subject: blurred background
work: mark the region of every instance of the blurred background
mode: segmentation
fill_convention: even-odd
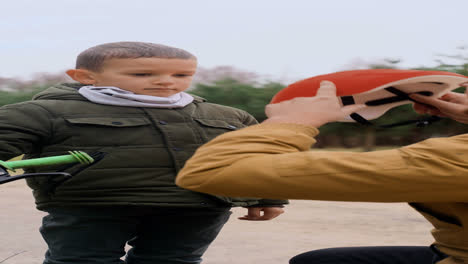
[[[198,56],[199,68],[190,92],[205,98],[212,102],[244,109],[261,121],[265,118],[264,107],[278,91],[294,81],[321,74],[351,69],[386,68],[442,70],[468,75],[468,35],[465,16],[468,5],[467,0],[395,0],[391,1],[359,0],[348,1],[344,0],[311,1],[303,0],[280,1],[274,0],[244,0],[230,1],[200,0],[196,1],[184,0],[159,1],[155,0],[76,0],[17,0],[2,2],[0,22],[0,106],[30,99],[32,95],[55,83],[71,81],[63,73],[74,66],[76,56],[85,49],[102,43],[120,41],[139,41],[159,43],[185,49]],[[350,123],[334,123],[323,127],[316,146],[320,148],[353,148],[367,150],[405,145],[427,138],[467,133],[468,127],[448,120],[442,120],[424,128],[412,125],[382,130]],[[382,124],[417,118],[409,104],[394,109],[375,122]]]

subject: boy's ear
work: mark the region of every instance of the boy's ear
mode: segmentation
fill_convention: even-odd
[[[66,74],[74,80],[78,82],[83,84],[87,84],[91,85],[96,83],[96,80],[95,80],[92,72],[88,70],[84,69],[71,69],[66,71]]]

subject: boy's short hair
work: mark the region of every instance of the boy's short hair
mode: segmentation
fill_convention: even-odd
[[[140,57],[149,58],[153,57],[158,58],[192,59],[197,59],[194,55],[182,49],[172,47],[160,44],[141,42],[114,42],[112,43],[106,43],[89,48],[79,54],[76,61],[76,69],[85,69],[93,71],[100,71],[105,60],[115,58],[142,58]]]

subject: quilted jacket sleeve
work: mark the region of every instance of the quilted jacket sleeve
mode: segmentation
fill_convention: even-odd
[[[279,199],[259,199],[257,204],[247,207],[283,207],[283,205],[288,204],[289,204],[289,200]],[[248,126],[250,126],[258,124],[258,121],[253,116],[246,112],[244,112],[245,116],[243,123],[244,124]]]
[[[34,150],[41,148],[41,145],[47,141],[51,135],[51,130],[52,118],[49,112],[40,106],[30,102],[26,102],[0,107],[0,160],[7,160],[22,154],[34,152]]]

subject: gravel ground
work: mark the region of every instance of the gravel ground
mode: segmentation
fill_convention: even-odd
[[[328,247],[386,245],[429,245],[433,240],[429,233],[431,226],[417,213],[404,203],[383,204],[379,203],[355,203],[308,201],[291,201],[291,205],[286,207],[286,212],[275,220],[264,222],[250,222],[238,220],[237,217],[242,216],[246,210],[242,208],[235,208],[231,219],[204,256],[204,264],[287,264],[290,257],[305,251]],[[30,189],[21,181],[10,183],[0,187],[0,206],[3,217],[0,218],[0,225],[2,237],[0,241],[0,264],[41,264],[46,247],[38,231],[43,213],[35,209]]]

